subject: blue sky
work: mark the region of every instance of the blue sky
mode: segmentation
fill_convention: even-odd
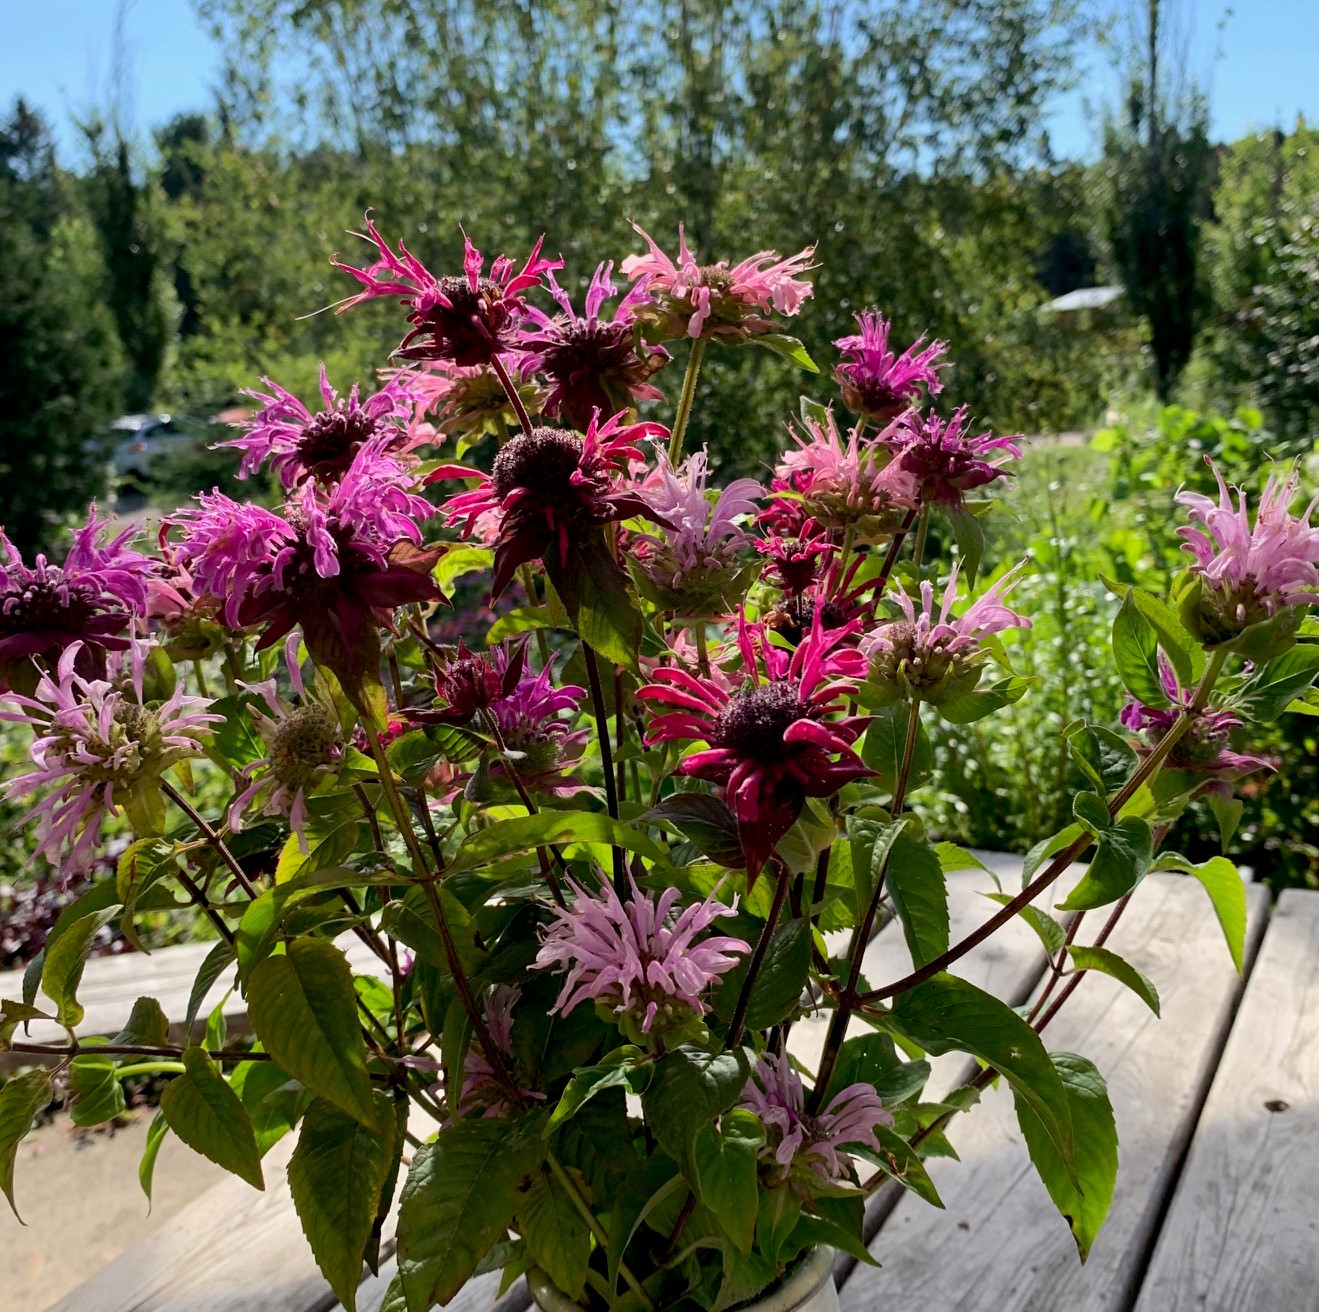
[[[1230,141],[1253,127],[1290,126],[1299,112],[1319,123],[1319,0],[1238,0],[1234,13],[1220,0],[1182,0],[1190,30],[1191,67],[1211,83],[1214,135]],[[3,0],[5,41],[0,48],[0,106],[19,93],[44,110],[53,121],[66,155],[73,142],[69,116],[104,102],[112,56],[115,0]],[[150,129],[178,111],[208,106],[218,53],[196,17],[191,0],[134,0],[125,23],[133,72],[132,117],[139,128]],[[1094,56],[1084,73],[1081,86],[1054,105],[1048,120],[1056,154],[1081,158],[1095,153],[1098,109],[1112,97],[1115,79],[1103,56]],[[1082,0],[1098,16],[1112,10],[1111,0]]]

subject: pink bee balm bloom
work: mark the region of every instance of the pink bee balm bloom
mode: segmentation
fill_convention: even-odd
[[[576,898],[569,909],[553,908],[555,920],[546,933],[535,963],[538,968],[563,970],[568,973],[553,1010],[565,1015],[583,1001],[595,999],[609,1003],[617,1014],[629,1013],[644,1033],[649,1033],[656,1022],[679,1021],[691,1013],[702,1016],[706,1009],[700,994],[736,964],[736,957],[750,948],[741,938],[715,936],[699,938],[718,918],[734,915],[735,909],[710,899],[687,906],[671,919],[680,897],[678,889],[668,889],[656,899],[633,884],[631,899],[624,905],[608,881],[602,881],[598,897],[569,881]]]
[[[655,295],[662,329],[666,338],[690,337],[742,342],[752,336],[776,331],[776,324],[762,315],[771,310],[788,318],[796,315],[813,290],[811,284],[798,276],[812,268],[813,246],[783,260],[774,252],[760,252],[731,267],[726,260],[700,267],[686,245],[684,228],[680,224],[677,262],[668,257],[647,233],[634,223],[634,228],[649,246],[648,254],[627,256],[620,269],[630,280],[646,279],[648,290]]]
[[[1160,682],[1169,704],[1163,707],[1150,706],[1133,697],[1120,714],[1121,723],[1132,732],[1143,733],[1151,746],[1157,746],[1186,710],[1193,716],[1188,730],[1179,738],[1166,759],[1168,768],[1204,776],[1210,782],[1200,790],[1230,793],[1229,784],[1256,772],[1277,769],[1277,760],[1235,752],[1230,746],[1230,734],[1244,724],[1242,718],[1229,710],[1206,707],[1192,711],[1196,690],[1182,688],[1171,663],[1161,650],[1158,655]]]
[[[1319,597],[1319,529],[1309,522],[1319,500],[1317,496],[1300,516],[1290,515],[1289,508],[1299,489],[1299,477],[1295,469],[1287,473],[1272,472],[1267,480],[1252,527],[1245,495],[1239,488],[1234,506],[1232,491],[1209,460],[1218,483],[1219,501],[1192,491],[1178,491],[1175,500],[1187,508],[1190,523],[1176,530],[1192,560],[1191,569],[1205,581],[1200,610],[1207,642],[1225,642],[1252,624],[1262,622],[1287,607],[1308,605]]]
[[[923,393],[933,397],[943,389],[937,371],[948,366],[938,359],[947,352],[947,342],[937,340],[925,347],[923,337],[898,356],[889,347],[890,322],[875,311],[855,315],[861,333],[838,338],[834,344],[846,359],[835,368],[845,402],[850,411],[885,424],[919,401]]]
[[[546,276],[549,288],[562,313],[553,317],[531,306],[525,318],[536,327],[523,330],[519,343],[523,375],[543,374],[552,385],[543,405],[546,416],[559,416],[579,431],[585,430],[595,410],[608,415],[645,400],[663,400],[663,394],[648,379],[671,358],[662,347],[645,345],[637,330],[637,312],[652,303],[644,277],[620,300],[609,321],[600,317],[604,303],[615,295],[612,262],[598,266],[587,291],[582,315],[575,314],[570,300],[551,273]]]
[[[498,1081],[479,1044],[473,1042],[468,1048],[464,1062],[463,1079],[454,1116],[458,1118],[479,1114],[489,1118],[506,1116],[512,1110],[505,1089]],[[495,986],[484,999],[483,1010],[485,1022],[495,1047],[506,1057],[512,1057],[511,1031],[514,1022],[513,1009],[521,997],[521,990],[515,985],[501,984]],[[543,1101],[545,1094],[527,1089],[519,1089],[524,1098]]]
[[[379,665],[378,626],[390,623],[395,606],[441,599],[430,573],[434,555],[417,549],[420,533],[412,517],[432,511],[428,502],[405,491],[392,472],[400,468],[391,456],[369,444],[359,452],[348,472],[328,494],[305,482],[286,502],[283,516],[255,505],[238,503],[218,492],[200,495],[198,509],[178,512],[173,522],[184,530],[178,546],[178,562],[191,573],[197,594],[221,602],[226,623],[238,627],[266,626],[257,648],[266,648],[300,626],[313,660],[332,669],[347,686],[355,687]]]
[[[645,481],[643,494],[664,526],[658,535],[642,535],[632,541],[632,549],[644,573],[661,593],[660,604],[685,614],[703,613],[713,607],[721,612],[727,610],[729,590],[735,586],[743,558],[753,540],[737,521],[755,513],[757,501],[764,491],[753,478],[736,479],[722,490],[713,506],[707,496],[708,456],[704,451],[693,453],[675,472],[665,451],[659,450],[656,469]]]
[[[269,714],[252,704],[248,708],[267,753],[265,757],[246,765],[240,774],[244,786],[229,806],[228,825],[235,832],[240,831],[246,811],[261,815],[281,815],[286,817],[304,855],[309,851],[306,829],[308,817],[307,800],[321,785],[337,775],[343,759],[345,743],[339,718],[328,698],[307,694],[292,650],[296,645],[296,634],[289,640],[289,666],[298,703],[279,696],[274,678],[250,687],[264,700]]]
[[[879,439],[894,453],[894,465],[909,476],[920,500],[954,506],[961,504],[965,494],[1012,474],[1002,466],[1010,459],[1019,459],[1022,453],[1016,437],[995,436],[989,431],[974,437],[966,432],[969,409],[963,405],[946,422],[934,416],[893,424]]]
[[[413,376],[399,371],[377,392],[362,402],[356,383],[345,398],[329,385],[323,363],[320,369],[320,390],[324,408],[315,414],[292,394],[266,377],[262,381],[272,394],[250,391],[245,394],[264,404],[256,416],[243,422],[244,435],[218,445],[241,451],[240,478],[253,476],[268,459],[286,489],[311,477],[328,484],[343,476],[362,447],[374,442],[382,449],[396,451],[408,445],[407,422],[424,395]]]
[[[47,793],[28,814],[27,822],[36,822],[37,849],[66,874],[88,873],[94,862],[103,819],[126,808],[132,820],[144,805],[143,794],[158,793],[158,780],[172,766],[201,752],[201,740],[222,717],[204,712],[205,701],[184,694],[182,680],[164,703],[149,707],[143,703],[143,678],[149,643],[138,640],[129,651],[131,669],[124,688],[104,680],[89,680],[77,673],[81,644],[73,643],[61,654],[55,675],[41,673],[33,698],[10,692],[8,699],[22,711],[0,711],[0,719],[31,724],[37,735],[29,751],[35,769],[0,785],[0,791],[12,802],[39,792]]]
[[[667,435],[661,424],[628,424],[622,411],[602,424],[594,414],[584,436],[565,430],[539,427],[510,439],[497,454],[490,474],[464,466],[441,466],[428,479],[468,478],[477,480],[477,486],[450,499],[440,508],[449,525],[461,524],[464,537],[470,536],[483,516],[496,512],[499,517],[491,596],[499,596],[522,564],[543,558],[551,551],[565,567],[571,550],[593,539],[602,525],[636,516],[656,518],[650,504],[626,477],[632,464],[644,462],[645,454],[638,444],[643,438]],[[592,550],[606,549],[592,542]]]
[[[807,797],[828,797],[851,781],[872,773],[852,748],[869,719],[840,715],[844,698],[855,693],[868,665],[863,655],[847,646],[857,626],[827,631],[816,614],[810,632],[792,653],[770,642],[762,629],[738,618],[737,642],[750,683],[731,694],[720,682],[676,667],[659,667],[636,696],[665,708],[651,720],[646,742],[703,741],[709,746],[681,760],[677,772],[722,785],[737,821],[750,884],[799,816]]]
[[[917,489],[912,477],[892,462],[884,441],[885,434],[864,441],[859,428],[853,428],[844,441],[831,411],[823,425],[812,419],[804,422],[804,433],[793,433],[796,446],[786,452],[777,468],[774,488],[790,506],[788,517],[813,518],[826,528],[844,530],[850,527],[869,539],[893,531],[914,503]],[[784,532],[795,532],[797,524],[772,518],[773,526]]]
[[[739,1105],[753,1112],[765,1126],[769,1137],[762,1154],[772,1159],[785,1175],[798,1168],[823,1181],[835,1181],[852,1176],[853,1161],[843,1150],[850,1145],[864,1145],[878,1151],[879,1145],[874,1132],[876,1125],[893,1123],[872,1086],[858,1082],[841,1090],[817,1116],[806,1113],[803,1083],[786,1056],[768,1053],[760,1059],[741,1096]]]
[[[758,552],[767,558],[765,579],[789,595],[801,594],[813,585],[837,548],[830,540],[822,525],[809,517],[801,525],[798,533],[780,533],[771,531],[768,537],[756,541],[755,545]]]
[[[549,667],[535,673],[524,670],[510,692],[491,702],[490,709],[506,748],[516,755],[516,771],[525,785],[558,795],[567,795],[582,791],[584,786],[564,773],[583,755],[589,736],[587,729],[573,731],[571,725],[587,692],[578,685],[554,685]],[[494,774],[504,773],[504,766],[502,762],[491,768]]]
[[[93,505],[86,525],[75,532],[73,544],[62,566],[51,564],[44,555],[38,555],[30,567],[0,529],[0,691],[12,686],[31,692],[38,677],[33,657],[52,668],[70,645],[78,643],[78,672],[87,678],[104,676],[106,651],[126,651],[131,643],[125,633],[133,619],[146,613],[150,583],[158,563],[128,547],[138,530],[130,526],[108,542],[102,541],[108,521],[98,519]]]
[[[502,254],[494,261],[487,276],[483,276],[484,258],[464,234],[464,274],[437,278],[399,242],[395,253],[366,216],[367,233],[358,234],[375,245],[380,258],[363,270],[334,260],[334,265],[361,282],[364,289],[338,307],[339,312],[360,302],[383,296],[398,296],[407,306],[411,327],[396,354],[410,360],[443,359],[461,366],[488,365],[497,355],[515,348],[517,327],[526,312],[525,292],[539,285],[543,274],[562,267],[562,262],[541,258],[542,239],[538,240],[521,271],[515,272],[514,262]]]
[[[958,595],[958,567],[954,564],[936,614],[933,585],[927,580],[920,584],[920,610],[905,589],[893,587],[888,595],[899,607],[900,617],[882,624],[862,639],[860,649],[872,662],[872,678],[876,686],[895,697],[914,695],[934,704],[964,696],[975,689],[986,655],[981,648],[982,638],[1012,628],[1031,628],[1031,620],[1010,610],[1002,600],[1019,579],[1027,562],[1023,561],[1002,576],[958,618],[951,612]]]

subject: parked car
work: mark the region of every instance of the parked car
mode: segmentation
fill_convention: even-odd
[[[153,466],[161,457],[200,448],[207,439],[208,429],[204,421],[164,412],[121,416],[112,423],[109,444],[112,482],[116,485],[146,485],[153,481]]]

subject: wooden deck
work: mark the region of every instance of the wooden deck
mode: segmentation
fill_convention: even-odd
[[[1075,1050],[1093,1059],[1108,1079],[1118,1125],[1121,1167],[1110,1217],[1082,1268],[1069,1233],[1030,1165],[1007,1089],[992,1090],[950,1129],[961,1163],[933,1158],[928,1164],[947,1210],[937,1211],[894,1185],[877,1193],[868,1212],[868,1240],[880,1269],[840,1262],[836,1270],[844,1312],[1040,1312],[1132,1309],[1138,1312],[1319,1312],[1319,893],[1288,892],[1272,908],[1266,888],[1250,885],[1245,982],[1235,974],[1205,891],[1191,878],[1158,874],[1142,883],[1110,944],[1153,979],[1162,997],[1162,1020],[1115,980],[1092,973],[1044,1034],[1050,1050]],[[316,1269],[283,1184],[292,1136],[267,1155],[264,1195],[231,1178],[192,1203],[167,1230],[130,1250],[53,1307],[52,1312],[337,1312],[338,1306]],[[1030,929],[1019,920],[962,960],[960,974],[1013,1003],[1025,1003],[1040,983],[1044,957]],[[949,877],[954,939],[991,915],[989,876],[968,872]],[[868,951],[867,977],[891,978],[909,965],[901,933],[889,926]],[[492,1275],[473,1281],[451,1306],[463,1312],[491,1312],[499,1280]],[[930,1097],[955,1086],[972,1070],[969,1059],[952,1055],[934,1060]],[[389,1262],[358,1294],[361,1312],[378,1312],[393,1272]],[[123,958],[113,962],[119,1022],[132,996],[152,989],[139,973],[130,997]],[[798,1025],[792,1046],[807,1061],[822,1043],[822,1025]],[[519,1312],[529,1301],[521,1283],[502,1300],[501,1312]],[[995,857],[1005,887],[1016,887],[1019,861]],[[150,970],[172,969],[164,952],[154,955]],[[91,1003],[98,985],[90,970],[84,991]]]

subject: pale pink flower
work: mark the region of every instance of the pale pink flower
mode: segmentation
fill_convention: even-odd
[[[711,898],[688,906],[671,919],[680,897],[678,889],[668,889],[657,899],[633,885],[631,898],[625,905],[607,880],[595,896],[569,880],[575,896],[571,908],[552,908],[556,919],[548,929],[535,962],[537,967],[568,972],[553,1010],[565,1015],[584,1001],[595,999],[612,1005],[617,1014],[630,1013],[647,1034],[658,1019],[682,1019],[686,1013],[705,1014],[701,993],[736,964],[736,955],[750,950],[746,941],[731,937],[698,938],[719,918],[734,915],[735,909]]]
[[[834,344],[846,359],[835,368],[845,403],[853,412],[885,424],[920,400],[923,394],[935,396],[943,389],[937,372],[948,364],[938,358],[947,352],[948,343],[938,339],[927,346],[923,337],[899,355],[889,348],[890,323],[876,311],[856,314],[860,333],[837,339]]]
[[[37,735],[28,752],[35,769],[0,785],[0,790],[10,802],[44,792],[25,820],[36,825],[37,849],[66,874],[85,873],[93,866],[104,818],[126,808],[132,820],[140,804],[134,793],[158,788],[158,780],[169,768],[201,751],[201,741],[223,717],[205,712],[205,700],[185,695],[181,679],[168,699],[155,707],[143,704],[144,659],[152,644],[136,639],[127,655],[129,668],[119,686],[107,680],[88,680],[76,672],[81,645],[73,642],[60,656],[56,674],[41,673],[33,698],[10,692],[7,699],[22,711],[0,711],[0,719],[30,724]]]
[[[1220,472],[1208,459],[1218,483],[1219,501],[1192,491],[1178,491],[1175,500],[1186,508],[1191,523],[1176,530],[1192,560],[1191,570],[1203,578],[1213,625],[1222,631],[1208,636],[1222,641],[1288,607],[1308,604],[1319,598],[1319,529],[1309,522],[1319,501],[1317,496],[1300,516],[1291,515],[1288,508],[1299,490],[1299,476],[1294,468],[1284,475],[1276,470],[1269,474],[1252,527],[1245,494],[1238,488],[1236,503]]]
[[[497,1080],[480,1044],[474,1041],[468,1047],[464,1063],[463,1079],[454,1118],[468,1117],[476,1113],[488,1118],[507,1116],[512,1109],[505,1090]],[[497,1050],[505,1057],[513,1056],[511,1034],[514,1022],[513,1009],[522,995],[519,987],[500,983],[488,992],[483,1005],[483,1014],[487,1029]],[[545,1101],[544,1093],[526,1089],[519,1089],[524,1098]]]
[[[813,1115],[806,1112],[803,1084],[786,1056],[769,1053],[761,1057],[741,1096],[739,1105],[753,1112],[767,1129],[768,1141],[762,1153],[773,1160],[785,1175],[797,1167],[826,1182],[847,1178],[852,1173],[853,1161],[844,1151],[848,1146],[861,1145],[879,1151],[874,1127],[893,1123],[874,1087],[859,1082],[840,1090],[820,1113]]]
[[[670,258],[637,224],[632,225],[649,247],[648,254],[627,256],[620,269],[630,280],[647,279],[648,290],[656,296],[667,337],[711,338],[740,342],[752,336],[777,331],[774,322],[761,316],[770,310],[786,317],[795,316],[813,291],[811,284],[798,276],[812,269],[813,246],[782,260],[775,251],[762,251],[731,266],[726,259],[704,267],[698,264],[686,244],[684,227],[680,225],[677,261]]]

